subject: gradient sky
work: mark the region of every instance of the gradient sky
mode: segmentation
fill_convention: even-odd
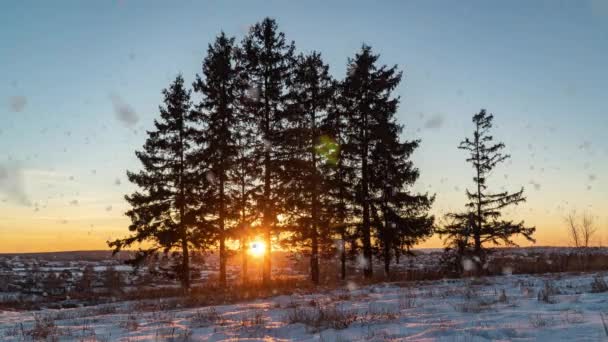
[[[413,157],[422,174],[416,189],[438,193],[434,211],[438,214],[463,208],[465,187],[471,186],[472,170],[456,146],[462,138],[472,133],[471,115],[483,107],[495,114],[495,137],[505,142],[513,160],[496,170],[490,182],[495,190],[526,188],[528,202],[508,214],[537,227],[537,245],[566,244],[563,216],[572,209],[593,213],[605,244],[608,240],[608,218],[605,212],[608,202],[608,144],[605,133],[608,126],[608,0],[570,1],[147,1],[6,1],[0,3],[0,234],[0,252],[103,249],[107,239],[127,234],[126,204],[122,197],[134,188],[126,181],[125,170],[139,167],[133,151],[141,147],[161,100],[161,90],[181,71],[189,84],[199,72],[207,45],[221,29],[240,40],[250,25],[268,15],[277,19],[281,29],[301,52],[320,51],[336,77],[343,77],[347,60],[364,42],[370,44],[386,64],[398,64],[406,77],[397,92],[403,98],[398,115],[405,127],[404,138],[422,138],[422,146]],[[433,238],[422,246],[440,247],[440,240]]]

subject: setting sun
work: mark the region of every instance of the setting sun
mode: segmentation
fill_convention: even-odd
[[[261,241],[257,240],[250,243],[249,254],[255,257],[259,257],[265,254],[265,243]]]

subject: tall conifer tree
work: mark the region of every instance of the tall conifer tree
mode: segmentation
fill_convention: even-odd
[[[534,227],[526,227],[522,221],[516,223],[512,221],[501,219],[502,211],[507,207],[517,205],[525,201],[522,187],[518,192],[510,193],[506,191],[495,193],[489,191],[487,180],[496,166],[507,160],[511,156],[502,152],[505,147],[504,143],[494,143],[489,131],[492,127],[493,116],[482,109],[479,113],[473,115],[474,130],[472,138],[466,138],[457,147],[470,153],[467,160],[473,167],[475,174],[473,179],[475,186],[473,192],[467,189],[466,194],[469,201],[466,205],[466,212],[447,214],[452,223],[438,232],[452,238],[454,243],[462,250],[471,250],[479,272],[485,261],[485,252],[483,246],[486,243],[514,245],[513,236],[520,235],[533,242],[532,234],[536,231]]]
[[[342,280],[346,279],[346,273],[347,249],[349,244],[352,255],[356,247],[355,235],[352,231],[352,219],[354,198],[353,193],[354,169],[346,157],[350,146],[346,144],[348,125],[346,112],[341,104],[342,84],[334,81],[334,93],[328,113],[322,125],[323,136],[319,148],[325,151],[326,158],[321,166],[324,182],[325,199],[324,206],[326,213],[327,223],[331,233],[337,238],[340,263],[340,276]]]
[[[238,102],[244,88],[236,58],[236,49],[233,38],[229,38],[222,32],[209,47],[202,66],[202,77],[197,75],[194,85],[194,90],[202,94],[202,100],[197,107],[196,118],[203,125],[198,137],[201,148],[198,152],[199,161],[206,172],[205,177],[208,183],[204,198],[205,202],[209,204],[209,212],[208,223],[214,225],[219,248],[220,271],[219,280],[221,285],[226,285],[226,268],[227,258],[226,241],[229,235],[229,230],[237,226],[238,219],[237,206],[234,200],[238,193],[237,182],[235,170],[239,152],[237,127],[239,123]]]
[[[399,253],[403,253],[404,248],[408,249],[414,244],[431,236],[433,229],[434,217],[428,214],[435,197],[427,194],[412,194],[409,188],[415,183],[419,176],[419,171],[414,166],[410,158],[415,149],[419,146],[419,140],[401,142],[399,136],[402,131],[402,126],[398,125],[394,117],[391,115],[386,117],[384,121],[380,121],[375,135],[380,138],[372,149],[371,159],[374,170],[370,178],[370,187],[372,191],[372,215],[376,232],[378,251],[384,260],[384,266],[385,274],[388,275],[393,252],[397,258]]]
[[[160,106],[160,119],[154,121],[154,130],[148,132],[148,137],[141,152],[137,150],[136,154],[143,167],[139,172],[127,172],[128,179],[138,187],[137,191],[125,197],[131,208],[126,214],[132,220],[129,229],[132,233],[129,237],[109,242],[109,246],[114,248],[114,253],[138,243],[148,243],[150,247],[140,250],[135,261],[139,261],[160,251],[167,254],[177,249],[181,251],[181,262],[178,268],[182,286],[186,289],[190,287],[190,268],[189,261],[190,249],[200,247],[206,232],[196,222],[199,203],[197,192],[198,184],[192,161],[191,149],[194,132],[192,125],[193,119],[191,110],[190,91],[185,88],[183,78],[179,75],[168,89],[163,90],[164,106]]]
[[[396,67],[377,66],[379,55],[375,55],[369,46],[363,45],[360,52],[356,54],[354,58],[349,60],[346,77],[343,84],[341,100],[348,118],[347,143],[347,157],[356,169],[356,200],[361,211],[361,219],[359,224],[365,262],[364,275],[367,278],[371,277],[373,272],[372,261],[372,235],[370,206],[372,198],[370,191],[370,179],[373,166],[370,159],[374,146],[380,142],[379,125],[396,113],[399,97],[392,97],[392,92],[398,85],[401,79],[401,74]]]
[[[279,213],[280,200],[278,193],[280,182],[280,173],[284,170],[285,164],[281,169],[281,150],[283,143],[280,137],[283,128],[287,96],[286,83],[292,69],[294,49],[294,43],[286,41],[284,33],[278,31],[278,27],[275,20],[267,18],[252,27],[242,43],[242,60],[249,87],[244,109],[249,113],[255,122],[258,137],[255,148],[263,169],[263,175],[261,181],[263,185],[263,192],[259,200],[262,217],[262,227],[266,250],[263,257],[263,280],[267,285],[271,278],[271,255],[272,233],[277,230],[277,217]]]
[[[282,138],[286,144],[285,161],[289,166],[284,173],[286,177],[281,183],[288,185],[288,190],[284,194],[291,207],[295,210],[298,218],[294,235],[310,246],[310,269],[311,279],[314,283],[319,284],[320,233],[322,218],[323,189],[324,183],[320,168],[324,158],[331,158],[330,151],[324,149],[322,138],[322,123],[325,119],[333,91],[333,82],[329,74],[329,68],[323,61],[319,53],[314,52],[309,55],[302,55],[298,56],[289,84],[290,94],[290,103],[286,115],[286,126]],[[292,191],[295,186],[298,190]]]

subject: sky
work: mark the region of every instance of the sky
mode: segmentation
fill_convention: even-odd
[[[512,158],[494,172],[488,183],[494,190],[525,188],[527,202],[506,214],[537,227],[536,245],[567,245],[564,216],[572,210],[593,214],[599,231],[595,243],[608,243],[608,140],[604,137],[608,124],[608,67],[608,0],[560,1],[256,1],[10,1],[0,3],[0,252],[18,252],[105,249],[107,240],[128,234],[125,195],[135,189],[126,179],[126,171],[140,168],[133,152],[142,146],[162,101],[161,92],[179,72],[189,84],[200,70],[206,47],[222,29],[240,41],[251,25],[267,16],[275,18],[288,40],[295,40],[298,52],[320,51],[335,77],[344,77],[347,61],[365,43],[371,45],[383,64],[398,66],[405,76],[395,95],[402,97],[398,113],[404,139],[421,139],[421,145],[412,158],[422,174],[415,190],[437,194],[433,212],[440,217],[448,211],[463,209],[466,188],[472,186],[473,169],[465,161],[466,155],[456,147],[461,139],[472,134],[471,116],[483,107],[495,115],[494,137],[505,143]],[[434,236],[421,247],[441,247],[441,240]]]

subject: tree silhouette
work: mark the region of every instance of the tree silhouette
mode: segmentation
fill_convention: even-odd
[[[168,89],[163,90],[164,106],[160,106],[160,119],[154,121],[155,130],[148,132],[148,137],[143,147],[143,151],[137,151],[136,155],[144,168],[138,172],[127,172],[128,180],[140,188],[132,194],[124,197],[132,208],[125,214],[132,220],[129,229],[132,233],[129,237],[108,242],[110,247],[114,247],[114,254],[127,247],[144,242],[150,243],[148,248],[140,249],[134,262],[138,263],[159,251],[167,254],[176,249],[181,250],[181,263],[179,267],[179,275],[183,288],[188,289],[190,285],[189,249],[199,247],[205,232],[197,223],[196,218],[200,206],[198,192],[200,188],[197,175],[192,162],[191,149],[194,131],[191,126],[193,119],[191,110],[190,91],[184,88],[184,81],[180,74]]]
[[[466,240],[466,248],[471,248],[476,261],[479,267],[485,262],[485,254],[482,245],[486,243],[516,245],[512,239],[516,235],[521,235],[530,241],[534,241],[531,235],[535,232],[535,227],[525,227],[523,221],[516,223],[506,220],[501,220],[501,211],[507,207],[519,204],[525,201],[523,194],[524,189],[513,193],[505,192],[493,193],[488,190],[487,180],[493,170],[498,164],[507,160],[510,156],[501,152],[506,146],[502,143],[494,143],[493,138],[489,133],[492,126],[493,116],[482,109],[479,113],[473,115],[474,130],[472,139],[467,138],[461,142],[458,148],[466,151],[470,154],[466,161],[471,163],[475,172],[474,181],[476,189],[472,192],[467,189],[466,193],[469,201],[466,205],[467,211],[463,213],[449,213],[448,218],[453,223],[443,228],[440,233],[459,240],[461,244]]]
[[[322,147],[322,138],[321,124],[327,114],[333,90],[333,82],[329,74],[329,68],[323,61],[319,53],[314,52],[307,56],[300,55],[297,59],[292,76],[289,81],[290,101],[286,115],[287,126],[282,134],[282,138],[287,148],[283,154],[286,162],[289,166],[284,172],[285,176],[282,181],[290,190],[283,192],[284,198],[296,218],[292,238],[310,245],[310,265],[311,279],[314,283],[319,284],[320,233],[322,217],[321,198],[323,194],[323,176],[320,171],[321,160],[328,157]]]
[[[433,231],[434,217],[427,214],[435,198],[426,194],[411,194],[408,188],[412,186],[419,177],[419,172],[410,159],[411,155],[419,145],[419,140],[401,142],[399,136],[403,129],[396,121],[391,112],[390,113],[378,122],[375,134],[378,138],[378,142],[373,146],[370,159],[374,169],[370,176],[370,188],[372,196],[371,207],[374,224],[377,228],[376,232],[377,242],[380,248],[379,253],[384,260],[385,275],[389,275],[390,262],[394,253],[396,258],[415,244],[431,236]]]
[[[294,49],[294,43],[287,43],[284,33],[278,31],[276,20],[266,18],[252,27],[243,41],[241,59],[246,77],[249,86],[247,99],[244,103],[244,109],[252,118],[257,129],[256,154],[260,159],[263,169],[262,181],[263,185],[263,193],[259,199],[260,207],[263,216],[261,224],[264,236],[266,250],[263,257],[263,280],[267,285],[271,278],[271,258],[272,232],[276,230],[278,208],[280,201],[277,190],[280,182],[281,164],[280,151],[283,145],[279,135],[283,128],[287,95],[286,83],[292,69]]]
[[[349,161],[356,169],[356,201],[361,209],[360,233],[362,240],[365,261],[364,276],[368,278],[373,274],[372,260],[371,215],[370,209],[371,199],[370,179],[372,167],[370,158],[374,146],[380,143],[379,126],[382,122],[386,122],[396,111],[399,99],[392,97],[392,92],[398,85],[401,79],[401,73],[397,71],[397,67],[376,66],[379,56],[372,53],[371,47],[363,45],[360,52],[356,54],[354,58],[349,60],[346,77],[342,87],[341,101],[347,115],[348,126],[345,152]]]
[[[321,173],[323,174],[325,195],[323,204],[327,219],[325,223],[330,230],[330,234],[336,236],[339,242],[338,248],[341,268],[340,276],[342,280],[346,279],[347,244],[350,244],[351,255],[356,249],[356,234],[352,232],[353,224],[352,216],[353,212],[354,194],[353,181],[355,177],[355,168],[350,164],[345,156],[348,146],[346,142],[348,126],[347,114],[341,103],[342,86],[341,82],[334,82],[334,93],[329,110],[322,124],[323,135],[318,148],[322,150],[325,157],[321,165]]]
[[[203,77],[197,75],[194,85],[194,90],[202,94],[202,99],[195,112],[195,118],[202,124],[202,128],[196,136],[198,150],[196,154],[199,170],[204,170],[204,176],[208,184],[204,193],[204,200],[208,211],[207,222],[215,227],[216,239],[219,243],[220,272],[219,277],[220,285],[226,285],[226,267],[227,259],[226,242],[228,235],[228,230],[235,227],[238,214],[234,199],[238,191],[235,171],[239,150],[237,129],[240,118],[238,112],[238,101],[245,88],[240,75],[240,69],[236,62],[236,49],[233,38],[229,38],[222,32],[209,47],[202,67]]]

